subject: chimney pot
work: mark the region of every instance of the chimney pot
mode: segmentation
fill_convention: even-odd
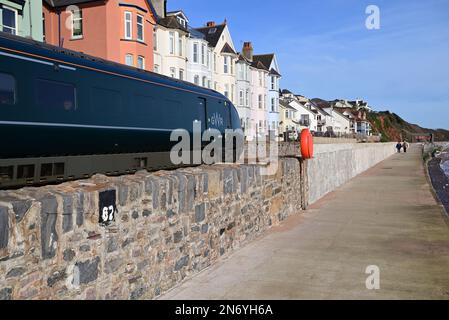
[[[245,58],[251,62],[253,61],[253,47],[251,42],[244,42],[242,53]]]
[[[207,23],[207,27],[212,27],[216,26],[216,23],[214,21],[210,21],[208,22]]]

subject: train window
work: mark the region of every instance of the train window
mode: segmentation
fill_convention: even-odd
[[[76,110],[76,91],[75,87],[71,84],[47,80],[37,79],[36,82],[36,99],[39,106],[50,108],[59,109],[67,111]]]
[[[15,78],[11,75],[3,73],[0,73],[0,104],[11,104],[11,105],[15,103]]]

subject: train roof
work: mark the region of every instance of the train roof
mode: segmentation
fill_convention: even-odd
[[[158,80],[165,84],[168,84],[180,89],[196,90],[199,93],[228,101],[230,100],[220,93],[212,89],[202,87],[189,82],[173,78],[150,71],[144,70],[107,60],[80,52],[75,51],[41,42],[35,40],[14,35],[0,31],[0,44],[5,41],[11,41],[15,43],[24,45],[36,51],[43,50],[51,53],[56,56],[62,57],[67,62],[75,62],[78,64],[96,68],[107,71],[113,71],[119,74],[127,75],[131,74],[135,77],[145,80],[151,77],[153,81]]]

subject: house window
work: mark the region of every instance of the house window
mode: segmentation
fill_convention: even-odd
[[[211,89],[211,80],[208,80],[208,88]]]
[[[224,56],[224,72],[226,75],[229,71],[229,58],[228,56]]]
[[[204,66],[206,63],[206,59],[205,54],[206,56],[206,50],[205,50],[206,48],[204,44],[202,44],[201,51],[201,62]]]
[[[289,113],[287,109],[285,112],[285,117],[288,118],[289,118]]]
[[[194,77],[194,84],[199,85],[199,77],[200,76],[196,75]]]
[[[259,122],[259,130],[262,130],[263,125],[263,121],[261,119]]]
[[[231,75],[235,74],[234,73],[234,63],[233,59],[230,58]]]
[[[263,72],[259,71],[259,86],[263,86],[262,73]]]
[[[258,103],[259,109],[262,109],[263,107],[263,97],[264,96],[260,95],[258,97]]]
[[[181,69],[179,71],[179,78],[180,80],[184,80],[184,71],[185,70]]]
[[[127,11],[124,12],[125,34],[125,39],[132,39],[132,13]]]
[[[225,90],[224,94],[228,99],[229,97],[229,84],[225,84]]]
[[[215,52],[214,54],[213,60],[214,68],[215,73],[217,70],[217,56]]]
[[[153,31],[153,47],[154,51],[157,51],[158,49],[158,41],[157,34],[157,30],[156,27]]]
[[[236,68],[237,67],[238,80],[243,80],[243,65],[237,64]]]
[[[17,34],[17,11],[11,8],[10,8],[3,6],[2,14],[3,24],[3,32],[6,32],[12,34]]]
[[[194,43],[193,46],[193,61],[194,63],[198,63],[198,43]]]
[[[204,76],[203,75],[202,82],[202,86],[205,87],[206,87],[207,83],[207,78]]]
[[[210,52],[207,52],[207,67],[211,66],[210,65]]]
[[[174,32],[170,32],[169,35],[169,51],[171,55],[174,55],[175,51],[175,36]]]
[[[71,11],[72,15],[72,39],[77,39],[82,38],[83,34],[83,30],[82,19],[83,21],[82,14],[82,10],[80,9],[76,10],[73,10]]]
[[[176,69],[173,67],[171,67],[170,70],[170,76],[173,78],[177,77],[176,76]]]
[[[143,16],[139,15],[137,15],[137,40],[143,42],[144,40],[144,20]]]
[[[216,90],[217,92],[218,87],[218,83],[216,82],[214,82],[214,90]]]
[[[271,111],[274,112],[275,112],[276,108],[275,102],[276,104],[276,100],[277,99],[273,98],[271,100]]]
[[[177,19],[180,24],[185,28],[186,26],[186,21],[182,18],[178,16]]]
[[[235,87],[232,83],[231,88],[231,101],[234,101],[234,97]]]
[[[159,73],[159,65],[156,65],[155,63],[154,68],[154,72]]]
[[[15,79],[12,75],[1,73],[0,74],[0,104],[14,104],[15,102],[15,92],[16,88]]]
[[[134,66],[133,55],[131,54],[127,54],[125,58],[125,64],[129,66]]]
[[[276,90],[276,79],[273,75],[271,78],[271,88],[272,90]]]
[[[183,54],[183,40],[181,36],[182,35],[179,35],[178,44],[178,52],[179,56],[182,56]]]
[[[137,67],[140,69],[145,69],[145,58],[142,56],[138,56],[137,61]]]
[[[268,96],[264,95],[264,110],[268,109],[267,108],[267,97]]]
[[[239,103],[242,107],[244,104],[244,94],[243,90],[240,90],[239,93]]]
[[[250,103],[249,102],[249,91],[247,88],[246,93],[246,106],[248,107]]]

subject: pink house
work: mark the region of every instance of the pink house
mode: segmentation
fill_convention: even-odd
[[[81,52],[108,60],[152,71],[153,67],[153,29],[156,22],[156,14],[150,0],[128,0],[123,2],[114,0],[62,0],[43,0],[44,41],[50,44]]]

